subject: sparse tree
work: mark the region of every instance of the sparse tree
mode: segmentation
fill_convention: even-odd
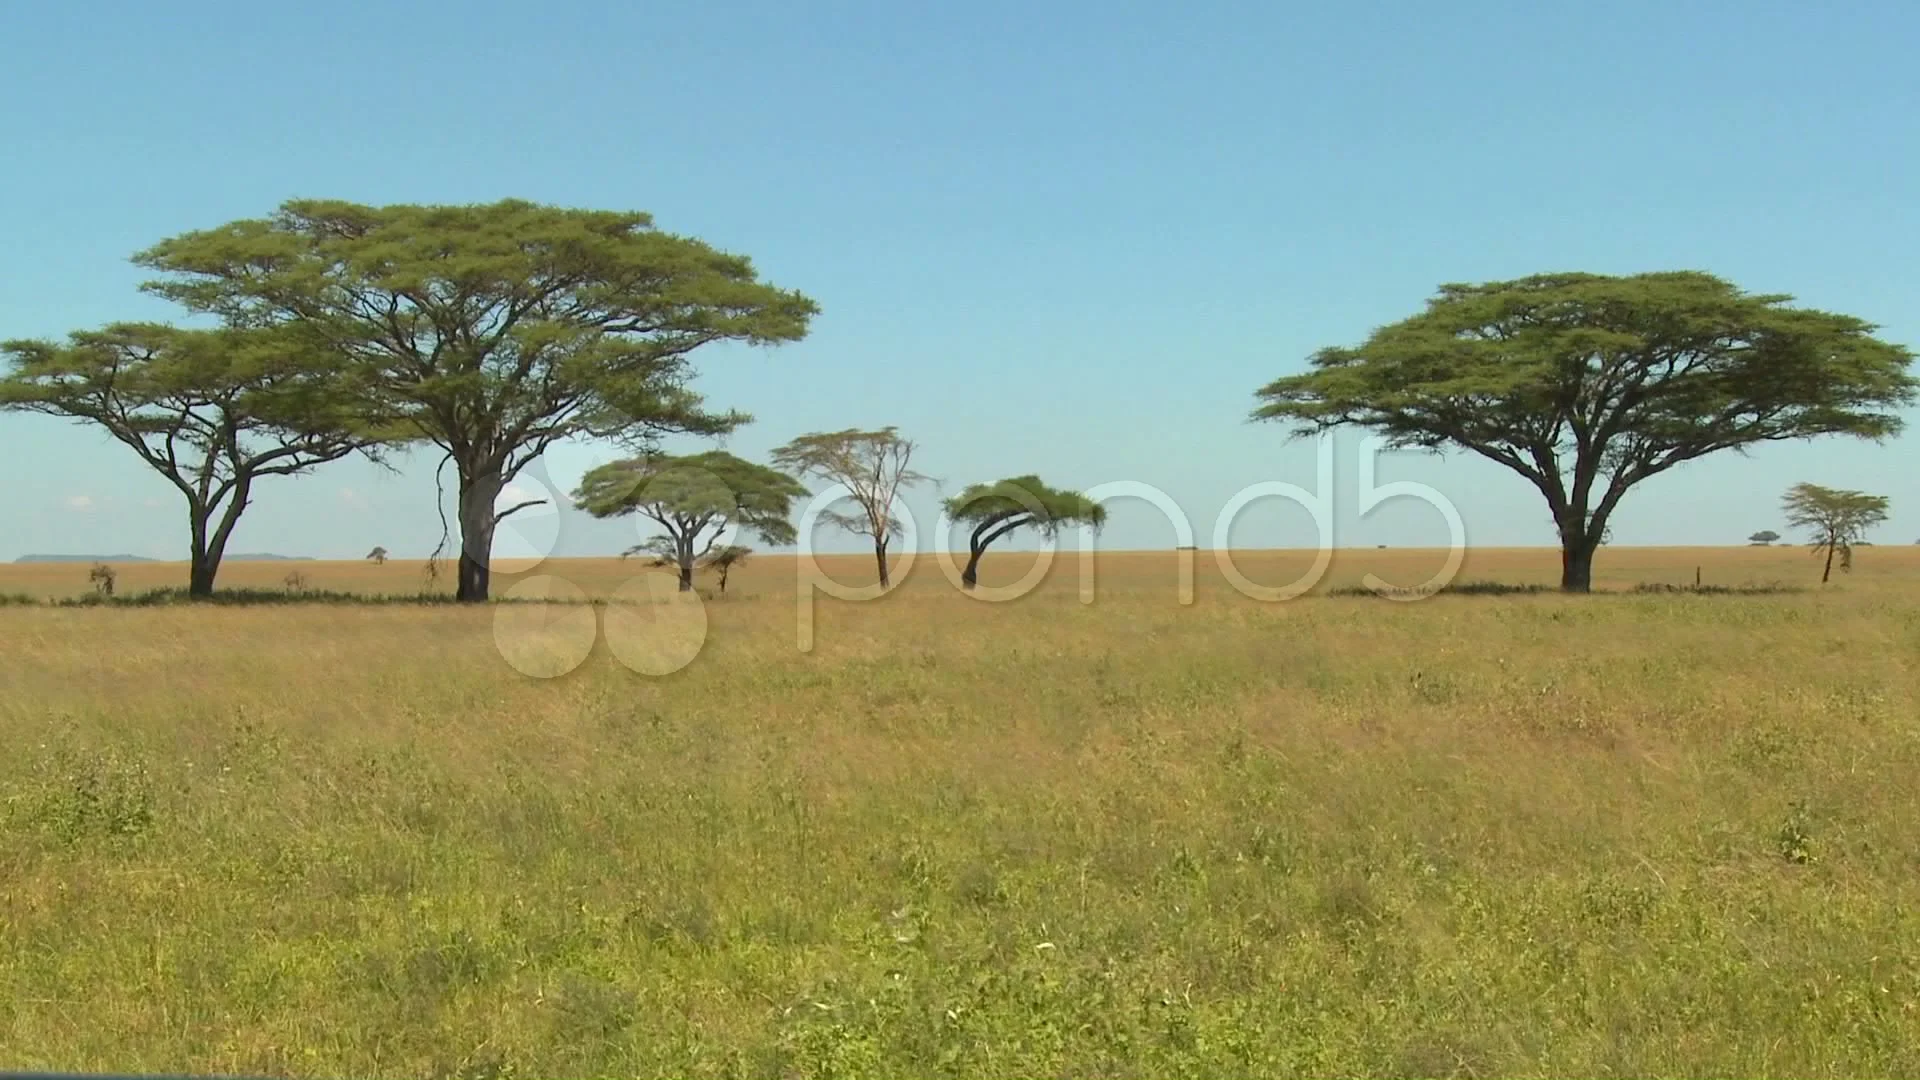
[[[365,206],[336,200],[287,202],[272,216],[175,237],[137,256],[137,263],[167,275],[145,288],[236,324],[294,326],[349,361],[341,386],[355,392],[362,413],[439,447],[457,469],[460,542],[456,597],[467,602],[488,598],[493,533],[504,518],[541,500],[500,508],[497,503],[508,482],[556,441],[583,436],[619,438],[647,450],[662,433],[722,434],[747,419],[739,413],[710,413],[690,387],[689,353],[722,340],[770,345],[802,338],[817,307],[806,297],[761,283],[748,259],[721,252],[696,239],[656,231],[648,214],[556,208],[515,200],[472,206]]]
[[[910,467],[916,444],[898,434],[897,428],[890,426],[876,430],[850,430],[802,435],[773,452],[775,465],[801,476],[810,476],[845,486],[857,508],[852,512],[824,511],[819,518],[853,534],[869,537],[873,541],[880,588],[891,587],[887,548],[902,525],[892,508],[896,497],[904,488],[932,479]]]
[[[117,576],[115,570],[108,564],[95,562],[89,570],[89,581],[100,595],[109,598],[113,597]]]
[[[18,340],[0,344],[14,366],[0,381],[0,406],[82,420],[99,426],[177,488],[188,504],[190,531],[190,596],[210,596],[228,542],[261,477],[296,474],[360,450],[376,457],[377,437],[347,406],[339,389],[339,367],[330,355],[273,331],[185,330],[157,324],[116,324],[97,331],[73,333],[67,343]]]
[[[384,565],[388,558],[388,550],[382,546],[376,546],[366,557],[367,560],[374,562],[377,566]]]
[[[731,571],[747,561],[753,550],[749,547],[738,545],[724,545],[709,553],[705,560],[706,564],[718,571],[718,591],[724,596]]]
[[[1522,475],[1544,495],[1562,545],[1564,591],[1589,591],[1593,558],[1612,514],[1631,487],[1687,461],[1723,450],[1740,451],[1758,443],[1836,434],[1880,440],[1902,429],[1897,411],[1915,398],[1909,350],[1871,337],[1875,327],[1854,317],[1788,307],[1789,297],[1747,294],[1708,273],[1674,272],[1621,277],[1567,273],[1479,285],[1445,285],[1424,312],[1379,330],[1358,348],[1328,348],[1314,355],[1310,372],[1276,380],[1259,391],[1255,418],[1288,422],[1303,434],[1350,424],[1379,433],[1392,445],[1429,449],[1464,448]]]
[[[1754,546],[1767,546],[1780,539],[1780,534],[1770,530],[1762,530],[1751,535],[1748,539]]]
[[[1837,555],[1842,571],[1851,571],[1853,547],[1864,543],[1862,537],[1866,530],[1885,521],[1888,515],[1889,498],[1855,491],[1833,489],[1803,482],[1790,489],[1782,499],[1789,525],[1808,530],[1812,538],[1810,544],[1813,554],[1825,556],[1822,583],[1828,583]]]
[[[681,592],[692,590],[695,565],[714,554],[716,541],[732,526],[754,531],[764,542],[774,545],[794,543],[795,531],[790,520],[793,500],[806,494],[806,488],[786,474],[719,450],[681,457],[653,454],[613,462],[588,471],[572,498],[577,505],[599,519],[636,513],[659,524],[667,532],[638,545],[627,553],[652,552],[660,563],[678,566]]]
[[[1016,529],[1028,526],[1050,537],[1067,524],[1103,525],[1106,517],[1105,507],[1075,492],[1051,488],[1034,475],[1022,475],[989,484],[973,484],[945,502],[948,514],[955,520],[974,526],[969,541],[969,559],[962,575],[963,588],[971,589],[977,584],[978,566],[989,545]]]

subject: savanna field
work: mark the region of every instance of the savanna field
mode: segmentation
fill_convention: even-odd
[[[705,644],[685,669],[655,678],[626,661],[693,625],[667,605],[0,606],[0,1062],[19,1068],[308,1076],[1920,1076],[1920,547],[1870,546],[1826,589],[1804,548],[1775,548],[1601,549],[1594,596],[1484,593],[1405,602],[1339,593],[1369,573],[1412,586],[1440,568],[1439,552],[1340,551],[1317,594],[1277,604],[1241,597],[1199,551],[1192,605],[1180,604],[1174,553],[1100,555],[1095,602],[1082,603],[1070,550],[1031,595],[1001,604],[965,598],[925,555],[883,600],[818,600],[802,653],[793,560],[758,556],[701,606]],[[280,590],[295,569],[311,590],[405,595],[422,589],[421,563],[230,563],[220,586]],[[1557,582],[1557,552],[1471,551],[1458,581]],[[84,563],[0,566],[0,592],[53,598],[89,592]],[[577,560],[532,568],[606,597],[645,570],[638,562]],[[568,675],[532,679],[502,654],[566,653],[584,629],[594,651]],[[1282,585],[1312,562],[1304,553],[1245,553],[1239,568],[1257,582]],[[182,566],[121,565],[118,593],[185,583]],[[1008,553],[984,564],[989,587],[1020,578],[1034,557]],[[871,581],[871,561],[852,556],[826,563],[848,585]],[[1631,591],[1638,584],[1691,585],[1696,575],[1728,594]]]

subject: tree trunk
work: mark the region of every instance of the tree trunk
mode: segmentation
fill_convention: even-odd
[[[875,539],[875,552],[878,569],[879,584],[883,590],[890,587],[890,576],[887,555],[887,541],[883,539]]]
[[[203,599],[212,596],[215,577],[217,573],[217,564],[203,551],[196,551],[191,555],[188,594],[190,598]]]
[[[681,561],[678,570],[679,592],[694,591],[694,568],[690,561]]]
[[[457,577],[456,602],[484,602],[489,599],[491,546],[495,530],[495,504],[505,484],[497,470],[487,470],[470,476],[462,465],[459,494],[459,515],[461,545]]]
[[[218,565],[210,557],[208,549],[207,510],[197,505],[190,505],[191,529],[189,597],[197,599],[211,596]]]
[[[977,585],[977,568],[985,549],[976,548],[971,551],[969,560],[963,572],[961,579],[963,588],[972,589]]]
[[[208,529],[214,507],[190,499],[191,541],[188,596],[194,599],[208,598],[213,594],[215,581],[228,542],[249,500],[250,481],[244,480],[235,485],[219,523],[210,534]]]
[[[1569,593],[1589,593],[1591,589],[1593,559],[1598,545],[1596,540],[1589,537],[1577,536],[1571,540],[1563,540],[1561,591]]]
[[[1829,582],[1835,554],[1835,550],[1837,545],[1830,541],[1827,546],[1827,554],[1823,571],[1822,582],[1823,585]]]

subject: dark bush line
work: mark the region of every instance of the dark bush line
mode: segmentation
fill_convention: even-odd
[[[1489,596],[1559,594],[1562,590],[1554,586],[1542,584],[1517,584],[1487,581],[1474,581],[1448,585],[1436,590],[1394,587],[1377,592],[1364,586],[1347,586],[1327,591],[1327,596],[1379,598],[1389,596],[1456,595]],[[1643,582],[1625,590],[1594,589],[1594,594],[1680,594],[1753,596],[1805,592],[1802,587],[1773,583],[1732,586],[1724,585],[1681,585]]]
[[[249,606],[317,604],[372,606],[453,605],[456,598],[450,593],[384,594],[366,594],[323,590],[221,589],[206,597],[191,597],[185,587],[162,587],[135,594],[109,597],[97,593],[42,600],[22,596],[15,602],[34,603],[63,608],[121,607],[153,607],[182,605]],[[496,597],[495,602],[508,603],[520,601]]]
[[[1557,587],[1540,584],[1517,584],[1488,581],[1470,581],[1446,585],[1436,590],[1413,587],[1389,587],[1379,591],[1360,585],[1329,589],[1326,595],[1333,597],[1364,597],[1446,595],[1526,595],[1560,592]]]
[[[111,597],[96,593],[57,598],[40,598],[24,594],[0,594],[0,606],[33,606],[67,608],[137,608],[184,605],[221,606],[274,606],[318,604],[363,606],[450,606],[459,603],[453,593],[368,594],[321,590],[282,590],[251,588],[219,589],[209,596],[193,598],[185,587],[162,587],[139,593]],[[580,601],[518,598],[494,595],[488,602],[498,604],[537,603],[603,605],[609,602],[606,598],[590,598]],[[724,600],[730,604],[741,597],[728,596]],[[703,596],[713,602],[714,596]]]

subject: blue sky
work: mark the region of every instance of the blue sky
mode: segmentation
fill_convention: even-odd
[[[1920,346],[1920,207],[1911,196],[1920,161],[1920,6],[1737,2],[1524,5],[1465,0],[1454,4],[1126,5],[975,3],[931,11],[899,4],[358,4],[13,5],[0,20],[0,336],[52,336],[110,320],[176,318],[169,306],[139,294],[129,254],[170,234],[264,213],[292,196],[391,202],[535,201],[653,212],[659,225],[751,256],[767,279],[811,294],[824,310],[807,341],[776,350],[718,349],[700,362],[709,399],[758,417],[728,448],[755,457],[802,431],[895,424],[922,444],[920,463],[947,486],[1031,471],[1064,486],[1141,481],[1173,495],[1207,545],[1222,505],[1249,483],[1314,484],[1314,449],[1245,419],[1258,386],[1421,306],[1436,285],[1559,270],[1697,269],[1881,324],[1886,338]],[[184,512],[171,488],[101,433],[55,419],[2,415],[3,560],[28,552],[184,554]],[[1788,444],[1685,466],[1630,495],[1614,524],[1616,544],[1725,543],[1779,523],[1778,495],[1799,480],[1887,493],[1895,511],[1879,543],[1920,538],[1919,431],[1891,444]],[[395,477],[353,461],[263,483],[231,549],[354,558],[376,544],[419,558],[439,539],[429,455],[419,454]],[[1400,453],[1382,461],[1379,481],[1420,480],[1454,501],[1473,545],[1551,543],[1544,503],[1523,481],[1488,464]],[[1354,439],[1335,454],[1336,543],[1444,544],[1440,515],[1408,501],[1358,517]],[[634,541],[633,526],[564,514],[516,518],[498,553],[608,554]],[[1236,546],[1312,544],[1305,512],[1266,501],[1238,519]],[[1105,547],[1165,547],[1173,529],[1141,503],[1116,503]],[[520,484],[567,489],[610,449],[559,447]],[[910,504],[930,533],[935,491]]]

